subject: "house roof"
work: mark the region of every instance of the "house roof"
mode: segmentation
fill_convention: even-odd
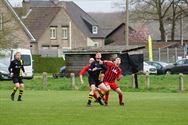
[[[35,42],[36,40],[33,35],[22,21],[15,11],[12,7],[8,0],[5,0],[3,1],[12,14],[13,14],[24,30],[27,35],[28,35],[32,42]]]
[[[105,36],[108,37],[118,30],[119,28],[124,27],[125,27],[125,23],[122,23],[119,25],[108,34]],[[132,31],[136,31],[131,27],[129,25],[129,33],[131,33]]]
[[[92,38],[102,37],[102,38],[104,37],[104,33],[102,31],[100,27],[95,20],[84,11],[78,6],[73,2],[63,2],[65,5],[65,9],[66,9],[68,14],[74,22],[80,29],[80,30],[88,36]],[[91,27],[90,29],[89,27],[92,26],[98,26],[98,32],[97,34],[93,34],[92,31]]]
[[[117,46],[106,45],[108,46],[96,47],[91,47],[77,48],[63,52],[66,54],[95,54],[97,52],[101,52],[103,54],[121,54],[134,51],[143,49],[146,47],[142,45],[141,46],[137,45],[124,46],[120,46],[116,45]]]
[[[60,10],[62,8],[58,7],[31,7],[32,10],[28,17],[24,20],[25,24],[27,25],[29,29],[33,34],[37,40],[40,38],[46,29],[50,24],[54,18]]]
[[[34,0],[35,1],[30,1],[29,3],[32,10],[28,17],[25,21],[26,25],[28,25],[29,28],[36,38],[37,39],[39,39],[42,34],[49,25],[54,18],[61,9],[63,6],[70,17],[71,19],[81,31],[82,32],[87,36],[91,38],[104,38],[104,35],[101,29],[98,25],[97,22],[84,11],[78,6],[73,2],[69,1],[62,1],[57,4],[54,4],[56,3],[50,1],[46,1]],[[98,26],[98,34],[93,34],[92,31],[92,26]]]
[[[110,29],[114,29],[117,25],[123,22],[124,22],[124,14],[121,12],[105,13],[101,13],[102,12],[98,13],[90,13],[90,14],[93,18],[97,20],[98,24],[100,24],[100,26],[104,29],[108,29],[103,31],[105,32],[103,33],[107,34],[109,33]],[[130,20],[129,26],[136,30],[141,28],[143,27],[147,28],[149,32],[152,37],[153,40],[159,40],[160,42],[161,38],[159,28],[159,22],[154,20],[150,21],[146,20],[145,21],[141,20]],[[188,17],[184,17],[183,20],[184,24],[183,25],[183,34],[184,40],[188,40]],[[177,21],[175,32],[175,39],[176,41],[180,40],[180,21]],[[170,41],[171,37],[171,26],[169,24],[165,24],[165,28],[167,29],[168,34],[168,38]],[[112,20],[110,19],[114,19],[117,21]],[[106,32],[107,30],[107,33]]]

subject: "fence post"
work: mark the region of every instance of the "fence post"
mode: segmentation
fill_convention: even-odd
[[[183,74],[181,72],[179,75],[179,89],[180,91],[184,91],[184,83]]]
[[[145,84],[147,89],[151,88],[150,87],[150,83],[149,72],[146,72],[145,77]]]
[[[132,74],[132,88],[135,88],[135,74]]]
[[[70,73],[71,79],[71,86],[74,90],[75,88],[75,74],[74,73]]]
[[[47,89],[48,85],[47,77],[47,73],[45,72],[43,72],[43,88],[46,89]]]
[[[158,48],[158,61],[161,61],[161,50],[162,49]]]
[[[175,49],[175,61],[173,62],[176,62],[178,55],[177,50],[177,46]]]
[[[136,72],[134,76],[135,80],[135,88],[138,88],[138,76]]]
[[[167,48],[167,62],[169,62],[169,48]]]

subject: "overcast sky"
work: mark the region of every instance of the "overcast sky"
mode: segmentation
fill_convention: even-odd
[[[109,12],[116,11],[120,11],[122,10],[118,8],[120,7],[114,6],[114,2],[120,2],[120,3],[124,0],[65,0],[68,1],[73,1],[78,5],[84,10],[88,12]],[[9,0],[13,6],[21,6],[21,4],[22,0]]]

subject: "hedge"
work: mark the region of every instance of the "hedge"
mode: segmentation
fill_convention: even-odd
[[[55,73],[59,72],[60,68],[65,65],[65,62],[63,58],[55,57],[42,57],[39,55],[33,55],[33,57],[34,63],[33,61],[34,67],[34,72],[37,73],[47,72],[48,73]]]

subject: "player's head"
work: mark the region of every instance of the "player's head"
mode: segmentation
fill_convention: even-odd
[[[120,65],[121,63],[121,59],[118,57],[117,57],[113,59],[113,63],[117,65]]]
[[[97,52],[95,57],[97,61],[101,60],[102,56],[101,53]]]
[[[16,52],[15,55],[15,59],[20,60],[21,58],[21,53],[20,52]]]
[[[89,64],[90,64],[95,61],[94,58],[90,58],[89,60]]]

